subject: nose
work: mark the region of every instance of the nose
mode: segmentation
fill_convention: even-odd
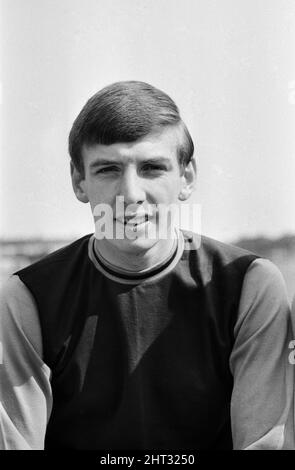
[[[146,197],[144,188],[143,187],[143,181],[137,173],[136,168],[127,168],[124,172],[121,178],[119,191],[119,195],[124,197],[124,205],[135,204],[139,204],[144,202]]]

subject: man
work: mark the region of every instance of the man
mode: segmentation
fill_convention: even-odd
[[[1,447],[7,449],[53,449],[242,449],[249,448],[270,449],[293,448],[292,420],[293,367],[288,363],[289,326],[289,307],[283,280],[275,266],[251,253],[177,228],[171,217],[161,217],[160,207],[168,208],[178,202],[187,200],[194,188],[196,173],[193,142],[174,102],[163,92],[144,82],[117,82],[96,93],[86,104],[73,124],[69,139],[73,188],[78,199],[90,205],[96,221],[95,236],[88,235],[13,275],[1,292],[1,337],[3,357],[1,373]]]

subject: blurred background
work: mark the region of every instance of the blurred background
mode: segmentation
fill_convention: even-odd
[[[9,0],[0,0],[1,59],[0,80],[1,101],[0,220],[0,283],[15,270],[61,246],[94,230],[90,209],[76,200],[71,188],[67,139],[72,122],[88,98],[103,86],[118,80],[140,80],[148,82],[166,91],[177,103],[194,139],[198,166],[198,184],[191,201],[202,206],[202,232],[211,237],[248,248],[273,260],[281,270],[285,278],[290,298],[295,294],[295,142],[294,135],[295,113],[295,2],[291,0]]]

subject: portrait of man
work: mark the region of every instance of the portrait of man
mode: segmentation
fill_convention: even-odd
[[[4,449],[124,450],[181,449],[212,450],[253,449],[284,449],[293,447],[293,367],[288,361],[288,344],[292,338],[289,303],[282,275],[273,263],[251,252],[175,226],[172,217],[164,217],[159,208],[180,207],[191,195],[197,182],[193,140],[176,104],[167,93],[144,81],[129,80],[115,82],[97,91],[86,103],[74,121],[69,134],[69,149],[72,186],[78,201],[89,204],[96,223],[102,206],[107,213],[108,236],[101,236],[100,225],[96,225],[95,233],[87,234],[36,262],[15,272],[1,289],[1,339],[3,358],[1,369],[1,408],[0,447]]]

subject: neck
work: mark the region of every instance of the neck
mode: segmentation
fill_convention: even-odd
[[[115,269],[132,272],[138,272],[150,269],[164,262],[173,252],[177,243],[177,234],[172,238],[162,240],[158,240],[153,246],[148,249],[142,249],[134,252],[130,251],[126,252],[113,245],[110,245],[106,239],[100,240],[95,239],[95,249],[97,254],[102,258],[104,262],[110,265]]]

